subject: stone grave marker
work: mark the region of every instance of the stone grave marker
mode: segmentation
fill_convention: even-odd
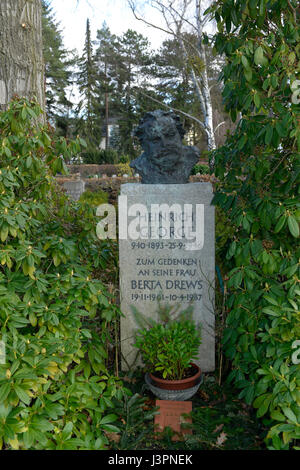
[[[212,185],[208,183],[189,183],[189,176],[192,168],[199,159],[199,149],[181,144],[184,132],[178,116],[166,111],[156,110],[145,115],[136,130],[136,134],[144,151],[130,166],[141,175],[141,183],[130,183],[122,185],[119,200],[119,237],[121,310],[124,315],[121,319],[121,340],[122,366],[124,370],[130,369],[137,365],[136,357],[137,351],[132,345],[137,327],[132,310],[132,305],[144,315],[157,319],[158,303],[167,303],[185,309],[192,304],[196,324],[202,327],[202,343],[199,349],[198,364],[204,372],[214,370],[215,363],[214,312],[215,249],[214,208],[211,204],[213,193]]]
[[[64,182],[63,186],[66,192],[70,197],[72,199],[75,201],[78,201],[81,195],[85,190],[85,181],[84,181],[80,179],[75,179],[77,180],[72,180]]]
[[[125,316],[121,318],[121,347],[123,358],[123,369],[132,368],[137,351],[132,345],[136,326],[131,306],[135,306],[140,312],[157,320],[158,302],[179,305],[184,309],[190,305],[194,306],[194,319],[197,325],[201,324],[202,340],[199,351],[199,364],[203,371],[214,371],[215,355],[214,322],[215,237],[214,228],[214,208],[211,204],[213,193],[211,183],[200,182],[181,185],[173,184],[166,185],[160,184],[151,185],[132,183],[122,185],[119,200],[119,214],[120,218],[119,233],[120,262],[120,282],[121,310]],[[170,229],[167,224],[168,208],[176,208],[175,204],[182,209],[175,217],[171,213]],[[170,238],[158,238],[154,230],[158,225],[161,232],[169,231]],[[191,232],[186,235],[191,238],[174,238],[184,233],[185,228]],[[140,234],[141,238],[132,239],[130,234],[136,237]],[[158,206],[163,207],[163,212],[158,212]]]

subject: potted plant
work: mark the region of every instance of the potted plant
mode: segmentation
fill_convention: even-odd
[[[198,365],[193,362],[198,356],[198,349],[201,342],[200,328],[197,327],[192,319],[192,311],[190,307],[176,316],[172,306],[159,306],[159,321],[147,320],[143,317],[144,325],[136,332],[136,341],[134,346],[138,348],[140,352],[147,371],[145,378],[147,385],[155,395],[162,399],[181,400],[186,400],[195,394],[200,385],[201,379],[201,370]],[[135,317],[141,319],[141,315],[135,310]]]

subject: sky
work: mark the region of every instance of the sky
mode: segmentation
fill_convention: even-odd
[[[96,40],[96,31],[101,28],[104,21],[105,21],[113,34],[121,34],[130,28],[148,37],[153,47],[157,49],[166,37],[164,33],[145,25],[142,21],[138,21],[134,16],[128,5],[127,0],[51,0],[51,5],[56,15],[56,19],[59,23],[63,33],[65,46],[68,50],[76,48],[81,53],[84,43],[87,17],[91,24],[92,38]],[[151,22],[163,25],[161,18],[158,12],[149,7],[142,1],[141,9],[145,15]]]

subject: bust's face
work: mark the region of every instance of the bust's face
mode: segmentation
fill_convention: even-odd
[[[153,121],[153,125],[148,128],[143,140],[143,149],[148,155],[148,159],[156,165],[162,168],[170,168],[170,163],[175,164],[177,163],[181,155],[182,143],[181,138],[174,121],[167,117],[161,117],[161,118]]]

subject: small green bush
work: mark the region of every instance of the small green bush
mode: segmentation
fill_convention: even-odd
[[[209,166],[204,164],[197,164],[193,167],[191,175],[197,175],[195,174],[200,173],[201,175],[208,174],[210,173],[209,168]]]
[[[130,168],[129,163],[120,163],[116,165],[117,171],[117,175],[119,176],[123,176],[121,175],[128,174],[126,175],[131,176],[133,175],[133,171],[131,167]]]
[[[83,152],[81,152],[81,156],[85,164],[114,164],[118,162],[119,158],[119,154],[116,150],[112,149],[100,149],[95,151],[91,151],[87,150]]]
[[[161,320],[159,322],[151,321],[146,328],[142,328],[137,331],[135,346],[140,351],[146,367],[152,373],[159,371],[164,379],[179,380],[183,378],[184,374],[190,366],[192,360],[197,358],[199,345],[201,344],[200,330],[196,326],[191,317],[192,309],[188,309],[183,312],[175,319],[172,318],[171,311],[172,307],[166,306],[160,307],[159,315]],[[135,309],[135,317],[141,316]]]
[[[121,155],[119,159],[119,163],[125,164],[129,164],[130,162],[130,156],[126,154],[122,154],[124,155]]]
[[[80,196],[79,203],[86,203],[91,207],[97,207],[101,204],[107,203],[108,201],[108,194],[104,191],[100,189],[96,190],[98,191],[86,191]]]

